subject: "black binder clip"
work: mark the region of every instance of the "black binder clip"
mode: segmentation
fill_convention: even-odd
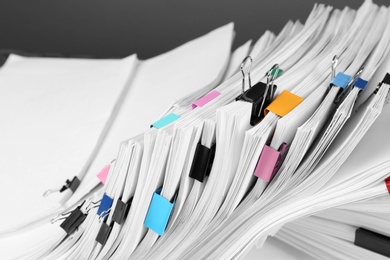
[[[260,122],[264,116],[263,112],[265,108],[269,105],[272,100],[277,87],[274,83],[274,80],[281,74],[282,70],[280,70],[278,64],[276,64],[266,73],[267,83],[259,82],[253,86],[251,86],[251,80],[250,73],[252,58],[248,55],[243,61],[240,68],[243,76],[242,81],[242,94],[235,99],[240,100],[252,103],[252,109],[250,123],[253,126]],[[249,87],[245,92],[245,76],[244,67],[248,59],[250,62],[250,66],[248,72],[248,79]]]
[[[110,234],[113,226],[115,222],[121,225],[123,224],[127,216],[132,201],[132,197],[128,203],[124,203],[121,199],[118,199],[112,217],[112,224],[108,225],[105,219],[101,224],[99,231],[95,240],[103,246],[104,246],[107,241]]]
[[[367,99],[367,100],[371,98],[372,95],[377,94],[379,90],[383,84],[390,85],[390,74],[388,73],[387,72],[384,78],[381,82],[379,82],[376,88],[373,92]],[[386,99],[387,101],[388,96]]]
[[[388,73],[387,72],[383,80],[380,82],[378,84],[374,91],[368,96],[364,102],[360,104],[360,105],[356,110],[355,112],[359,110],[364,104],[370,100],[373,95],[377,94],[383,84],[385,84],[390,85],[390,74]],[[389,101],[389,92],[386,97],[386,103],[390,102]]]
[[[80,206],[76,207],[73,211],[69,213],[61,214],[61,216],[63,216],[68,215],[64,221],[60,224],[60,227],[69,235],[73,234],[79,226],[82,222],[83,223],[87,216],[87,213],[84,213],[81,209],[84,204],[85,204],[85,200]],[[59,217],[61,218],[54,218],[51,222],[53,223],[63,218],[64,217]]]
[[[388,73],[387,72],[384,78],[377,89],[376,88],[375,94],[377,93],[379,89],[382,85],[383,84],[390,85],[390,74]],[[387,95],[385,100],[386,104],[388,104],[390,100],[389,94],[390,92]]]
[[[51,194],[55,192],[59,192],[61,193],[66,190],[69,189],[74,193],[79,186],[80,185],[80,181],[76,176],[71,180],[67,179],[65,183],[65,185],[63,185],[61,189],[53,190],[50,189],[46,191],[43,195],[45,197],[46,197]]]
[[[381,234],[376,233],[362,228],[360,228],[356,230],[354,244],[358,246],[377,253],[385,256],[390,257],[390,238]]]
[[[204,146],[199,142],[196,149],[189,176],[194,179],[199,180],[197,181],[203,182],[204,178],[210,174],[215,154],[216,144],[215,144],[210,148]]]
[[[65,184],[60,190],[60,192],[62,192],[68,189],[69,189],[73,192],[77,191],[76,190],[80,184],[80,180],[75,176],[70,182],[69,178],[68,181],[67,179]]]
[[[374,92],[375,95],[379,90],[383,83],[384,84],[390,85],[390,74],[388,73],[387,72],[384,78],[378,85]]]
[[[95,240],[103,246],[105,245],[106,241],[107,241],[112,229],[113,225],[114,222],[111,223],[111,225],[109,225],[105,222],[103,222],[100,227],[99,231]]]
[[[126,218],[130,208],[130,206],[132,202],[132,197],[128,203],[123,202],[121,199],[118,199],[116,206],[113,213],[112,220],[117,223],[121,225],[123,224]]]

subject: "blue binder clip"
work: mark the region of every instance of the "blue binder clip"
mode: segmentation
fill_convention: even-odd
[[[341,72],[339,72],[333,79],[331,83],[331,85],[333,85],[339,87],[343,89],[347,87],[352,78],[352,76],[345,74]]]
[[[350,92],[350,87],[354,80],[354,79],[352,76],[339,72],[333,80],[332,79],[331,86],[336,86],[340,88],[339,94],[336,97],[334,101],[335,104],[340,104],[346,95],[349,90]]]
[[[108,195],[104,194],[101,201],[100,205],[98,209],[97,214],[100,218],[104,220],[108,215],[111,209],[112,203],[113,203],[113,199],[111,199]]]
[[[359,77],[359,79],[358,77],[354,83],[354,87],[356,87],[360,89],[362,92],[365,89],[368,83],[368,81],[364,80],[363,79]]]
[[[160,195],[162,189],[158,189],[153,195],[147,214],[144,223],[145,226],[160,235],[160,236],[164,234],[167,225],[172,212],[173,207],[175,202],[175,198],[172,203]]]

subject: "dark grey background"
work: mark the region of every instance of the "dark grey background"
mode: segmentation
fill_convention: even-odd
[[[257,40],[267,28],[277,33],[289,19],[305,21],[316,1],[308,0],[197,0],[157,0],[153,1],[103,0],[0,0],[0,49],[2,53],[6,53],[10,50],[30,53],[34,55],[55,56],[114,57],[121,57],[134,53],[138,54],[139,58],[144,59],[160,54],[231,21],[235,22],[236,37],[234,43],[234,48],[250,39]],[[320,0],[321,2],[339,8],[346,6],[358,8],[364,0]],[[376,3],[390,5],[390,0],[375,0]]]

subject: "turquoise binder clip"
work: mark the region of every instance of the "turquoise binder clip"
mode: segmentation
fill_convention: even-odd
[[[157,121],[152,124],[151,127],[154,127],[159,129],[164,127],[179,119],[180,117],[180,116],[173,113],[171,113],[163,117]]]

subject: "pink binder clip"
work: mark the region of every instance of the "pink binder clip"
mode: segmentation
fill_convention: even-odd
[[[201,107],[208,103],[217,97],[222,93],[219,92],[214,90],[214,91],[211,92],[207,94],[201,98],[196,101],[192,103],[192,110],[196,108],[197,107]]]
[[[287,150],[287,145],[288,144],[284,143],[280,146],[279,151],[275,150],[269,146],[265,145],[260,156],[258,163],[256,167],[254,175],[259,178],[260,178],[266,182],[270,182],[273,177],[276,173],[281,165],[285,156],[285,154]]]
[[[103,168],[97,175],[97,176],[102,183],[105,184],[107,179],[108,174],[111,166],[111,164],[109,164],[104,167]]]

